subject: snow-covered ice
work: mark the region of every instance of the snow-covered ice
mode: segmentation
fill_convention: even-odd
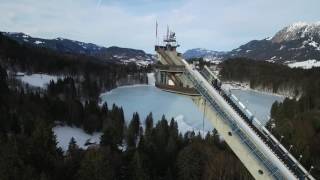
[[[280,45],[282,46],[278,49],[281,50],[283,49],[287,46],[284,45]]]
[[[170,79],[168,81],[168,85],[173,86],[175,85],[173,81]]]
[[[26,74],[22,72],[18,72],[17,71],[16,76],[24,76]]]
[[[80,148],[87,149],[85,148],[89,147],[84,144],[89,140],[90,143],[94,143],[99,144],[100,142],[100,138],[102,134],[97,132],[92,134],[93,135],[88,134],[83,130],[79,128],[66,126],[62,126],[58,125],[60,126],[55,126],[53,129],[53,131],[56,136],[58,142],[57,146],[62,148],[63,151],[67,151],[69,143],[72,137],[76,140],[77,144]]]
[[[265,39],[266,40],[272,40],[273,37],[271,36]]]
[[[33,74],[29,75],[25,75],[17,78],[19,79],[23,82],[35,87],[45,88],[50,82],[52,79],[55,83],[58,79],[58,78],[59,77],[50,75],[44,74]]]
[[[155,77],[154,73],[149,73],[147,74],[148,80],[148,84],[154,86],[155,84]]]
[[[107,102],[110,108],[112,104],[114,104],[123,107],[125,119],[127,123],[130,121],[134,112],[138,112],[140,117],[141,123],[143,125],[145,124],[144,120],[149,113],[152,112],[155,125],[164,114],[169,122],[173,116],[178,122],[180,131],[186,129],[202,130],[203,110],[199,110],[190,98],[172,93],[163,91],[153,86],[147,85],[132,86],[120,87],[108,92],[101,94],[101,104]],[[249,85],[242,84],[241,86],[237,85],[238,90],[234,90],[234,87],[230,88],[232,92],[243,92],[241,95],[241,100],[246,102],[245,100],[249,99],[249,103],[253,106],[249,109],[253,112],[259,112],[256,118],[263,120],[268,115],[270,115],[270,109],[273,102],[277,100],[281,101],[282,97],[267,93],[260,93],[249,90]],[[212,124],[206,118],[205,123],[205,131],[212,131]],[[180,128],[181,125],[185,128]]]
[[[222,90],[223,89],[226,91],[237,89],[244,90],[248,90],[250,89],[249,84],[249,82],[242,83],[240,82],[234,82],[230,81],[232,82],[223,82],[222,86]]]
[[[313,67],[320,67],[320,61],[314,60],[315,59],[311,60],[308,60],[299,62],[289,63],[288,66],[292,68],[296,68],[311,69]]]
[[[264,60],[271,63],[275,63],[275,60],[269,59],[271,60]]]
[[[309,44],[309,45],[314,47],[318,47],[318,43],[314,41],[311,41]]]
[[[320,51],[320,47],[319,43],[315,42],[316,41],[313,41],[309,42],[309,45],[313,47],[317,50]]]
[[[38,41],[33,42],[38,45],[39,44],[43,44],[45,42],[40,41],[36,40]]]
[[[194,131],[197,135],[199,132],[202,136],[207,134],[207,133],[211,131],[207,130],[204,131],[196,128],[191,125],[187,124],[184,120],[184,116],[183,115],[179,115],[177,116],[173,119],[177,122],[179,131],[180,133],[184,134],[189,131]]]

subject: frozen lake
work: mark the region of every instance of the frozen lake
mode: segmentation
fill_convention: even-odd
[[[259,120],[262,124],[266,124],[269,114],[270,116],[270,112],[272,104],[276,101],[282,102],[285,98],[281,96],[264,93],[251,90],[242,90],[236,89],[238,90],[231,90],[232,94],[233,94],[251,111]]]
[[[161,119],[163,113],[169,121],[172,117],[177,120],[180,132],[185,132],[188,130],[193,130],[197,131],[202,130],[203,113],[198,110],[191,99],[185,96],[163,91],[151,85],[139,85],[135,86],[130,86],[120,87],[102,95],[101,98],[103,102],[107,101],[109,108],[114,104],[123,107],[125,118],[127,122],[130,121],[134,112],[138,112],[143,125],[146,117],[151,111],[155,122]],[[282,101],[283,97],[261,93],[249,90],[232,90],[232,93],[236,95],[264,125],[270,112],[271,105],[276,101]],[[212,130],[212,127],[209,121],[205,121],[205,131]]]
[[[140,116],[140,120],[143,126],[144,125],[144,121],[147,115],[152,112],[154,120],[154,125],[164,114],[169,122],[173,117],[178,122],[179,130],[182,133],[193,130],[197,132],[202,132],[203,112],[199,111],[191,99],[186,96],[176,94],[163,91],[154,86],[154,80],[152,74],[148,74],[150,85],[139,85],[119,87],[101,95],[102,102],[107,102],[110,109],[114,103],[115,104],[123,107],[126,122],[130,121],[134,112],[138,112]],[[237,96],[264,125],[270,112],[271,105],[276,101],[282,101],[284,97],[247,90],[231,90],[232,93]],[[81,148],[86,148],[85,143],[88,139],[92,142],[99,143],[99,140],[101,133],[95,133],[91,135],[87,134],[82,130],[78,128],[62,126],[56,126],[53,130],[57,137],[58,143],[58,147],[61,147],[64,151],[67,150],[68,144],[71,138],[74,137]],[[205,131],[211,131],[213,128],[209,121],[205,120]]]

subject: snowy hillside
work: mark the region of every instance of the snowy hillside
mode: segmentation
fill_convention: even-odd
[[[20,73],[22,72],[18,73],[17,74],[17,78],[21,80],[22,82],[34,87],[44,88],[52,81],[56,82],[59,78],[60,77],[44,74],[35,74],[27,75],[24,73]]]
[[[153,55],[145,53],[144,51],[136,49],[116,47],[116,46],[109,47],[105,47],[90,43],[86,43],[78,41],[61,38],[49,39],[44,39],[40,38],[32,37],[23,33],[2,32],[2,34],[22,44],[29,45],[35,47],[47,48],[61,53],[76,54],[91,56],[93,56],[99,59],[106,61],[125,64],[131,63],[135,63],[140,66],[146,66],[153,63],[155,59]]]
[[[289,63],[288,66],[292,68],[296,68],[311,69],[313,67],[320,67],[320,61],[314,60],[309,60],[305,61],[297,62]]]
[[[224,55],[226,55],[226,52],[214,51],[201,48],[197,48],[195,49],[191,49],[186,51],[183,55],[183,56],[185,59],[198,58],[204,58],[204,60],[211,61],[219,61],[223,59],[224,59]]]
[[[191,49],[185,52],[183,56],[187,59],[192,58],[203,58],[208,61],[223,60],[230,58],[244,57],[256,60],[260,60],[275,63],[289,64],[299,62],[305,62],[305,60],[308,65],[305,67],[311,67],[310,63],[311,64],[317,64],[318,62],[313,63],[313,61],[320,61],[320,22],[312,23],[301,22],[297,22],[286,27],[279,31],[272,37],[267,38],[260,40],[253,40],[231,51],[227,52],[220,52],[203,49],[199,48],[195,49]]]
[[[276,33],[273,37],[260,40],[254,40],[235,49],[228,53],[228,57],[246,57],[251,58],[257,60],[263,60],[271,62],[285,63],[285,64],[302,61],[310,60],[320,60],[320,22],[312,23],[299,22],[288,26]]]
[[[320,22],[312,23],[300,22],[296,22],[298,23],[295,23],[286,27],[277,33],[276,34],[276,35],[270,40],[275,43],[280,43],[286,41],[290,41],[300,39],[302,38],[309,37],[311,41],[314,37],[320,37]]]
[[[87,149],[88,145],[87,143],[92,144],[99,144],[100,142],[100,138],[102,134],[103,133],[93,133],[92,135],[88,134],[82,129],[74,127],[64,126],[55,126],[53,129],[54,134],[56,135],[57,141],[58,142],[57,147],[61,147],[63,151],[67,151],[69,143],[72,137],[74,138],[77,144],[80,148]]]
[[[66,53],[84,54],[89,55],[93,55],[99,52],[103,47],[91,43],[87,43],[66,39],[62,38],[48,39],[44,39],[40,38],[32,37],[26,34],[22,33],[7,32],[3,32],[3,34],[20,43],[31,45],[38,47],[43,47],[51,49],[59,52]]]

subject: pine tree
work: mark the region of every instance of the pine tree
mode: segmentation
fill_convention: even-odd
[[[127,132],[127,145],[129,150],[135,148],[137,143],[138,137],[140,133],[140,119],[138,113],[134,113],[133,116],[133,117],[129,125]]]
[[[114,150],[118,150],[118,146],[122,145],[122,135],[119,135],[119,129],[114,128],[116,127],[109,126],[105,128],[101,137],[100,145],[103,146],[109,146]]]
[[[201,179],[201,156],[200,152],[192,145],[190,145],[186,147],[179,153],[177,161],[178,175],[178,179],[185,180],[196,180]]]
[[[79,150],[79,146],[77,144],[75,139],[73,138],[75,137],[72,137],[69,143],[68,148],[68,152],[69,154],[73,154],[75,152]]]
[[[36,125],[35,129],[32,134],[31,139],[31,151],[30,149],[32,159],[34,164],[37,169],[41,169],[45,172],[47,172],[54,173],[53,169],[55,168],[54,163],[57,159],[58,158],[57,143],[56,138],[50,126],[43,120],[38,120],[35,125]]]
[[[150,114],[146,117],[145,124],[145,132],[146,136],[147,136],[151,135],[153,127],[153,120],[152,113],[148,113]]]
[[[141,180],[145,180],[150,179],[147,173],[146,172],[147,167],[145,165],[144,159],[142,154],[138,151],[135,151],[134,155],[133,156],[132,160],[130,164],[132,177],[130,178],[132,179]]]
[[[111,154],[105,151],[103,154],[102,152],[95,150],[88,150],[84,158],[81,163],[79,170],[77,174],[79,180],[100,180],[111,179],[115,179],[116,174],[115,173],[115,168],[112,163],[108,157],[108,156],[112,156]]]

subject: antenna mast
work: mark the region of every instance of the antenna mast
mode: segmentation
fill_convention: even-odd
[[[158,45],[158,22],[156,20],[156,45]]]

